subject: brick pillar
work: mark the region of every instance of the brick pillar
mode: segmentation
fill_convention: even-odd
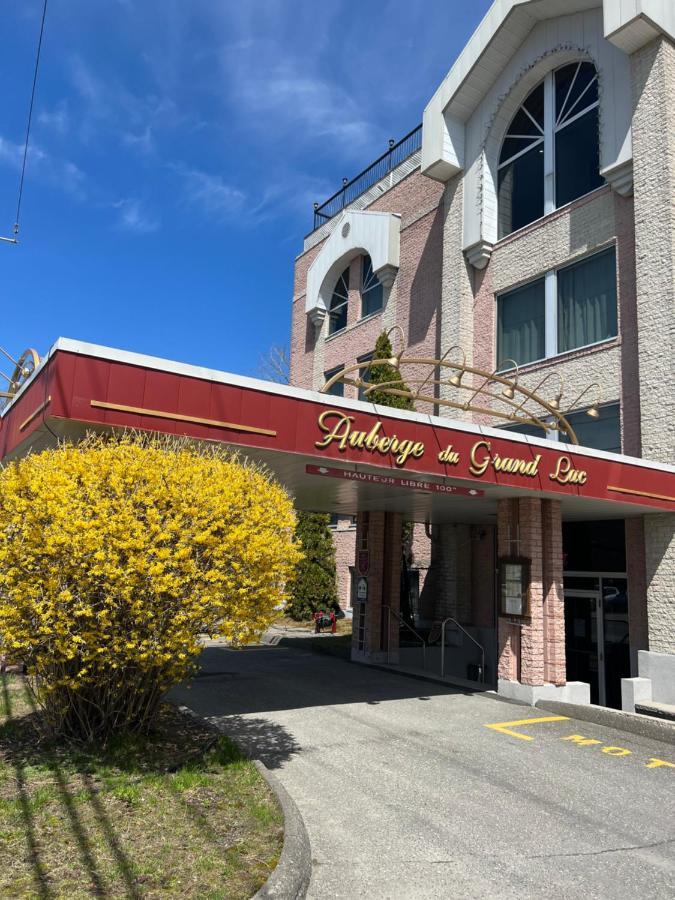
[[[498,679],[509,681],[519,681],[520,637],[520,626],[510,623],[508,619],[498,616]],[[516,555],[518,551],[517,536],[518,510],[518,500],[498,500],[498,557]]]
[[[533,498],[498,501],[498,556],[523,556],[531,561],[530,578],[530,617],[521,621],[498,616],[498,678],[507,681],[517,681],[524,685],[538,687],[547,683],[565,685],[565,641],[562,578],[562,532],[559,502]]]
[[[563,686],[566,682],[565,633],[563,582],[563,570],[561,503],[555,500],[542,500],[541,504],[542,520],[543,611],[544,635],[544,681]]]
[[[398,661],[399,624],[396,617],[400,612],[400,595],[402,524],[402,516],[396,513],[370,512],[359,514],[357,518],[356,561],[357,582],[359,577],[359,552],[366,549],[369,557],[368,586],[368,599],[364,603],[355,598],[352,648],[352,659],[375,662]],[[387,608],[391,608],[392,616],[388,615]]]
[[[521,625],[521,676],[519,680],[524,684],[538,686],[544,684],[544,628],[541,501],[536,498],[523,498],[518,501],[519,529],[519,554],[531,559],[530,608],[530,623]]]

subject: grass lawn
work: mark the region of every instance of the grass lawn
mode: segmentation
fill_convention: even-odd
[[[278,861],[283,841],[283,818],[275,799],[254,766],[229,742],[167,704],[163,707],[156,733],[146,738],[125,738],[104,753],[53,742],[44,735],[24,678],[0,675],[0,898],[62,898],[68,900],[91,897],[164,898],[250,898],[269,876]]]

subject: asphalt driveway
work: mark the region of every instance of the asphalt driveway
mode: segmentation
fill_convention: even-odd
[[[238,742],[273,769],[296,802],[304,818],[312,846],[313,867],[309,898],[489,898],[493,897],[602,898],[673,898],[675,891],[675,752],[674,746],[498,700],[492,695],[451,692],[447,687],[367,668],[305,650],[299,647],[256,647],[238,651],[211,645],[203,654],[203,671],[190,688],[181,688],[174,697],[200,714],[217,719]]]

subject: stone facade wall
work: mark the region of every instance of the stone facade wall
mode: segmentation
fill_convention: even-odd
[[[588,385],[598,382],[600,389],[586,395],[582,403],[589,404],[599,397],[602,403],[622,401],[622,408],[629,410],[626,422],[626,439],[632,448],[639,446],[639,418],[637,398],[635,335],[635,249],[631,213],[632,203],[603,188],[504,239],[495,246],[491,259],[483,271],[477,272],[475,284],[473,357],[477,367],[492,371],[496,365],[496,295],[612,245],[617,249],[617,291],[619,336],[600,345],[577,349],[520,368],[519,383],[534,389],[546,374],[556,371],[564,380],[564,401],[572,402]],[[548,388],[551,395],[558,390],[558,378],[551,377]],[[474,415],[474,422],[489,424],[489,417]],[[625,360],[628,368],[622,377],[622,364]]]
[[[675,107],[675,47],[666,39],[658,39],[633,55],[634,105],[633,127],[637,302],[642,453],[649,458],[672,463],[675,446],[675,283]],[[675,653],[675,515],[648,515],[644,521],[647,592],[649,623],[649,650]]]
[[[474,327],[473,302],[473,270],[467,262],[462,251],[463,234],[464,182],[459,174],[446,184],[443,209],[443,261],[442,284],[442,313],[440,321],[440,356],[446,354],[456,345],[461,348],[448,356],[450,360],[462,362],[464,352],[468,364],[472,364]],[[471,418],[471,414],[458,409],[441,407],[441,415],[449,415],[458,420]],[[441,386],[440,397],[453,402],[457,399],[457,392],[449,386]]]

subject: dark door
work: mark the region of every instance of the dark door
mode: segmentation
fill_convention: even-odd
[[[621,678],[630,677],[629,631],[627,585],[626,578],[603,576],[601,581],[602,589],[602,601],[604,648],[605,692],[605,706],[621,709]]]
[[[573,591],[566,590],[565,597],[566,668],[568,681],[579,681],[589,683],[591,692],[591,703],[602,703],[598,651],[598,594],[593,592]]]

